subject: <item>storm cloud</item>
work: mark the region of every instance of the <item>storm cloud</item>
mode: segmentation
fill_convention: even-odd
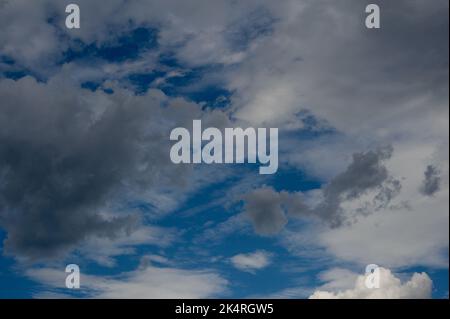
[[[168,129],[199,112],[197,105],[179,100],[169,101],[160,91],[152,91],[143,96],[137,96],[125,90],[117,90],[112,94],[85,90],[73,85],[62,76],[42,84],[29,77],[17,81],[5,80],[0,83],[0,224],[7,232],[5,251],[32,258],[50,257],[69,248],[91,236],[112,238],[118,234],[129,233],[139,222],[139,217],[119,210],[119,200],[133,200],[157,182],[159,187],[182,185],[184,167],[173,167],[168,160]]]

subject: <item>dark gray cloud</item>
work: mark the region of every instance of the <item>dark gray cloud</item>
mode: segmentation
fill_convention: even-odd
[[[420,190],[423,194],[427,196],[431,196],[440,190],[441,179],[440,175],[440,171],[436,167],[432,165],[428,165],[424,173],[424,179],[422,184]]]
[[[245,204],[245,212],[251,220],[256,232],[263,235],[272,235],[277,233],[284,227],[287,222],[287,218],[282,205],[286,198],[285,199],[286,194],[276,192],[272,187],[262,187],[264,188],[257,189],[250,193],[244,196]]]
[[[395,195],[399,193],[401,186],[400,182],[389,175],[388,171],[383,162],[392,156],[393,147],[384,147],[373,151],[369,151],[365,153],[354,153],[352,162],[344,172],[336,176],[323,190],[324,199],[313,211],[329,223],[332,227],[340,226],[344,219],[341,203],[343,201],[356,199],[372,190],[376,190],[377,193],[367,208],[372,207],[375,211],[386,206]],[[362,214],[370,213],[367,209],[361,208],[357,211]]]
[[[286,215],[298,217],[318,217],[332,227],[339,227],[345,222],[351,222],[351,218],[355,218],[359,215],[366,215],[386,207],[390,202],[401,190],[401,182],[391,177],[383,162],[392,156],[393,149],[389,146],[362,153],[354,153],[352,161],[345,171],[338,175],[322,188],[322,198],[318,204],[313,207],[307,204],[303,192],[291,193],[284,191],[278,192],[268,186],[255,190],[243,198],[246,204],[245,210],[252,222],[257,233],[265,235],[278,233],[288,221]],[[366,201],[353,211],[353,215],[347,214],[342,207],[343,202],[357,199],[371,191],[375,192],[370,201]]]
[[[178,125],[186,125],[187,121],[201,112],[197,106],[180,100],[168,100],[161,92],[153,91],[144,96],[136,96],[127,91],[117,89],[112,95],[80,89],[65,80],[65,75],[45,83],[39,83],[28,77],[17,81],[5,80],[0,82],[0,224],[7,232],[5,251],[31,258],[49,257],[66,250],[90,236],[113,237],[119,233],[130,232],[139,221],[136,216],[117,212],[118,200],[133,200],[156,183],[161,189],[166,185],[176,186],[182,184],[184,167],[171,165],[169,158],[169,130]]]

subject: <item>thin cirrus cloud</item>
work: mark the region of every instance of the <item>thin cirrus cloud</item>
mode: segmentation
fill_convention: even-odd
[[[228,281],[213,271],[209,270],[193,270],[176,268],[165,266],[156,266],[148,262],[144,262],[136,269],[132,271],[123,273],[119,276],[106,276],[82,275],[81,279],[83,288],[80,293],[85,297],[94,298],[131,299],[146,299],[159,298],[163,299],[184,298],[192,299],[195,298],[210,298],[225,294],[228,288]],[[47,289],[35,295],[38,298],[43,298],[50,297],[54,294],[59,294],[59,297],[64,295],[66,291],[64,286],[65,280],[65,274],[58,269],[54,268],[41,268],[27,270],[27,276],[46,285]]]

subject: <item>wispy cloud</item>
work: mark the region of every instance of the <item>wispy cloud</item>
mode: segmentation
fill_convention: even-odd
[[[258,270],[262,269],[268,266],[271,262],[272,254],[266,251],[254,251],[256,252],[238,254],[230,258],[232,265],[236,268],[240,270],[248,272],[253,273]]]
[[[85,297],[96,298],[134,298],[138,299],[155,298],[169,299],[174,298],[210,298],[224,295],[228,288],[228,281],[212,270],[194,270],[166,267],[168,266],[153,266],[151,261],[156,259],[154,256],[150,258],[143,258],[143,262],[138,269],[115,276],[98,276],[85,274],[81,273],[80,294]],[[27,275],[32,279],[37,281],[44,285],[43,291],[34,296],[40,298],[48,298],[53,296],[70,295],[64,288],[65,278],[66,274],[61,270],[54,268],[41,268],[27,270]]]

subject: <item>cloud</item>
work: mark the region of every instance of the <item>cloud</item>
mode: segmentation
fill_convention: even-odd
[[[430,104],[436,113],[446,113],[445,107],[448,96],[445,79],[448,75],[448,48],[445,44],[448,33],[448,20],[444,13],[448,8],[448,2],[437,1],[427,8],[421,2],[399,1],[394,3],[386,1],[379,3],[383,11],[384,24],[376,34],[363,27],[365,2],[352,1],[330,5],[327,1],[289,1],[271,9],[271,13],[278,19],[270,36],[254,45],[247,59],[243,60],[240,66],[228,74],[230,86],[239,93],[234,100],[237,117],[256,123],[285,123],[303,109],[309,109],[314,116],[326,120],[339,131],[354,134],[364,134],[363,138],[370,138],[371,133],[377,136],[402,129],[412,130],[405,117],[416,118],[417,113],[424,114],[423,121],[431,125]],[[396,70],[388,75],[383,71],[394,66]],[[385,59],[379,52],[388,52],[390,59]],[[358,49],[348,47],[349,43],[358,43]],[[391,113],[393,104],[400,113]],[[276,96],[276,112],[273,106],[273,96]],[[427,28],[426,33],[420,34],[419,29]],[[428,83],[422,81],[423,77],[429,79]],[[433,56],[434,60],[424,57]],[[434,36],[426,37],[427,33]],[[387,112],[392,116],[386,117]]]
[[[323,291],[323,290],[332,291],[341,291],[349,289],[353,287],[358,278],[359,274],[347,269],[343,268],[331,268],[318,274],[318,278],[320,282],[324,282],[319,289]],[[314,293],[313,290],[310,294]]]
[[[136,247],[140,247],[151,246],[161,248],[169,246],[177,239],[173,229],[145,225],[141,225],[136,227],[129,233],[116,234],[115,238],[106,238],[97,236],[93,236],[77,246],[77,252],[83,257],[94,261],[103,266],[110,267],[116,266],[116,261],[113,257],[136,254],[137,250]]]
[[[279,233],[288,222],[286,215],[297,217],[317,217],[332,227],[339,227],[345,222],[349,223],[359,215],[367,215],[386,207],[400,191],[401,187],[400,181],[391,176],[383,163],[392,156],[392,147],[385,147],[371,151],[353,154],[353,159],[345,171],[336,176],[322,188],[322,198],[314,207],[308,206],[306,195],[300,192],[289,193],[285,191],[277,192],[272,188],[266,186],[255,190],[243,197],[245,204],[244,213],[248,215],[257,233],[264,235],[271,235]],[[346,202],[357,202],[361,201],[356,208],[342,207]],[[369,194],[369,199],[362,198]]]
[[[350,224],[345,223],[336,228],[330,228],[313,220],[299,229],[293,224],[282,235],[284,244],[293,254],[314,260],[336,260],[350,262],[361,266],[373,263],[390,268],[406,267],[414,265],[443,268],[448,268],[449,221],[448,182],[448,160],[444,159],[448,154],[444,149],[439,157],[442,162],[441,168],[442,184],[441,190],[432,196],[423,196],[418,192],[423,182],[423,171],[417,168],[426,166],[435,151],[434,146],[426,142],[419,144],[415,142],[396,144],[395,152],[390,160],[385,164],[387,169],[401,178],[402,188],[400,193],[392,200],[388,206],[380,208],[377,212],[355,220]],[[360,203],[352,201],[344,207],[350,210],[357,210]]]
[[[250,298],[275,299],[304,299],[308,297],[311,293],[313,289],[309,287],[295,287],[293,288],[288,288],[269,294],[250,296]]]
[[[245,204],[245,212],[250,218],[254,227],[256,232],[263,235],[272,235],[277,233],[284,227],[287,222],[287,218],[281,206],[284,195],[277,192],[270,187],[262,187],[264,188],[257,189],[244,196]]]
[[[317,290],[308,298],[313,299],[426,299],[431,298],[432,281],[426,273],[414,273],[408,281],[403,283],[388,269],[379,267],[380,281],[380,287],[371,289],[366,287],[365,283],[366,277],[365,275],[358,276],[354,282],[354,287],[349,289],[333,291]],[[338,288],[333,282],[341,280],[339,277],[341,272],[335,271],[332,273],[326,273],[324,278],[328,280],[327,286]]]
[[[5,243],[5,251],[33,259],[51,257],[71,249],[76,244],[92,236],[111,239],[124,233],[128,234],[139,225],[141,217],[120,208],[124,201],[145,200],[145,193],[156,186],[160,193],[168,185],[172,191],[183,188],[184,178],[191,168],[171,165],[168,157],[170,144],[168,137],[170,128],[185,124],[188,118],[200,115],[201,110],[197,105],[178,99],[171,100],[159,91],[153,91],[143,96],[136,96],[128,91],[116,88],[114,93],[109,95],[99,91],[93,92],[82,89],[68,80],[64,72],[46,83],[40,83],[29,77],[17,81],[5,80],[0,81],[1,116],[0,121],[0,224],[8,233]]]
[[[50,24],[45,22],[51,17],[50,6],[45,5],[45,1],[36,1],[32,3],[20,0],[18,1],[3,1],[0,5],[0,14],[1,20],[0,24],[2,31],[0,34],[0,51],[4,54],[14,59],[15,62],[27,69],[38,70],[47,73],[53,66],[55,61],[59,60],[63,48],[59,42],[57,30]],[[32,39],[28,38],[31,31],[36,36]]]
[[[426,171],[424,172],[425,178],[420,189],[423,194],[427,196],[431,196],[438,191],[439,191],[440,187],[441,179],[439,170],[435,167],[431,165],[428,165]]]
[[[232,65],[242,60],[248,46],[262,37],[267,36],[272,28],[273,20],[271,11],[256,2],[248,3],[231,3],[225,0],[208,3],[197,1],[181,6],[176,1],[140,0],[130,3],[125,0],[110,0],[108,7],[92,1],[82,0],[77,1],[83,17],[80,29],[67,29],[64,23],[66,15],[65,10],[67,3],[54,0],[39,0],[32,3],[22,0],[1,2],[0,28],[5,31],[0,34],[0,51],[5,54],[14,58],[18,65],[44,77],[52,75],[59,68],[58,64],[67,57],[67,53],[85,46],[117,49],[118,34],[127,34],[136,27],[151,28],[156,26],[161,29],[158,35],[158,50],[172,55],[185,65],[192,66],[202,66],[206,64],[217,64]],[[98,59],[95,64],[88,60],[90,70],[86,70],[85,66],[79,65],[79,71],[91,72],[95,71],[109,77],[115,77],[114,68],[127,73],[127,69],[119,66],[131,66],[128,72],[137,71],[152,72],[151,66],[157,62],[158,54],[152,56],[146,50],[139,50],[137,58],[141,68],[133,67],[133,63],[116,63],[110,64]],[[140,39],[139,48],[144,49],[149,43],[148,39]],[[32,32],[37,36],[31,40],[26,36]],[[120,11],[120,15],[115,14]]]
[[[322,282],[326,283],[322,285],[320,287],[321,290],[328,290],[335,291],[344,290],[352,287],[358,275],[350,270],[341,268],[333,268],[323,272],[319,273],[318,278]],[[262,298],[289,299],[297,299],[301,298],[303,299],[307,298],[313,294],[317,289],[307,282],[299,286],[288,287],[281,290],[267,295],[263,295]]]
[[[333,178],[323,189],[323,200],[318,206],[314,208],[312,213],[317,214],[324,220],[334,227],[340,226],[346,217],[341,206],[342,202],[355,200],[373,190],[376,191],[371,203],[367,203],[368,207],[361,206],[354,212],[357,214],[369,214],[385,206],[400,192],[401,186],[400,182],[389,175],[387,168],[384,165],[384,161],[388,160],[392,155],[393,150],[392,147],[385,147],[363,153],[354,153],[352,161],[345,171]],[[294,203],[290,210],[295,214],[297,213],[302,214],[303,205]]]
[[[328,1],[237,1],[196,2],[180,5],[179,1],[110,0],[107,6],[97,1],[79,0],[83,18],[81,29],[68,31],[64,26],[64,2],[51,0],[32,1],[0,1],[0,72],[30,73],[47,82],[36,82],[26,77],[16,82],[1,80],[0,88],[0,226],[8,231],[5,249],[10,253],[35,258],[55,255],[87,242],[93,247],[85,252],[91,256],[97,247],[105,247],[105,253],[97,261],[111,265],[111,256],[130,253],[132,246],[152,242],[163,231],[142,227],[140,218],[118,203],[144,199],[160,211],[169,212],[194,189],[185,177],[191,168],[165,167],[167,128],[205,113],[195,105],[167,97],[154,89],[141,96],[117,88],[115,81],[137,72],[152,73],[163,56],[188,69],[166,66],[165,72],[178,72],[180,81],[188,78],[189,68],[206,67],[209,71],[195,85],[218,81],[230,93],[231,108],[225,110],[244,123],[280,126],[281,161],[323,182],[322,189],[309,192],[277,191],[268,185],[247,195],[243,213],[219,225],[224,234],[242,226],[243,217],[250,218],[258,234],[271,235],[292,227],[285,235],[292,253],[318,251],[323,256],[360,263],[377,261],[388,266],[420,263],[440,267],[448,267],[448,185],[448,1],[379,1],[382,8],[382,28],[374,32],[363,27],[365,2],[347,1],[329,5]],[[120,36],[138,28],[152,28],[157,29],[157,48],[150,53],[144,46],[133,55],[134,61],[77,61],[63,65],[65,53],[80,46],[115,47]],[[78,87],[81,81],[92,80],[112,80],[113,94],[83,90]],[[330,133],[311,132],[302,126],[302,111],[330,127]],[[287,219],[319,217],[319,224],[297,230]],[[207,183],[209,178],[203,170],[192,177]],[[394,145],[395,154],[386,149],[374,149],[372,145]],[[186,187],[183,194],[166,185]],[[282,131],[299,129],[288,137]],[[433,169],[422,171],[431,161]],[[64,76],[54,77],[63,70]]]
[[[145,262],[141,264],[138,269],[115,276],[99,276],[84,274],[81,268],[80,285],[80,291],[84,296],[92,298],[135,299],[173,299],[186,298],[191,299],[216,297],[220,294],[225,293],[228,287],[228,281],[213,271],[209,270],[192,270],[176,268],[155,266],[151,264],[143,258]],[[38,294],[34,297],[38,298],[42,297],[46,298],[51,297],[53,293],[66,294],[65,287],[65,277],[67,274],[62,270],[54,268],[41,268],[39,269],[31,269],[26,272],[28,277],[45,285],[42,294]]]
[[[256,252],[245,254],[238,254],[234,256],[230,259],[233,266],[238,269],[244,271],[252,273],[260,269],[267,267],[270,263],[271,254],[265,251],[254,251]]]

